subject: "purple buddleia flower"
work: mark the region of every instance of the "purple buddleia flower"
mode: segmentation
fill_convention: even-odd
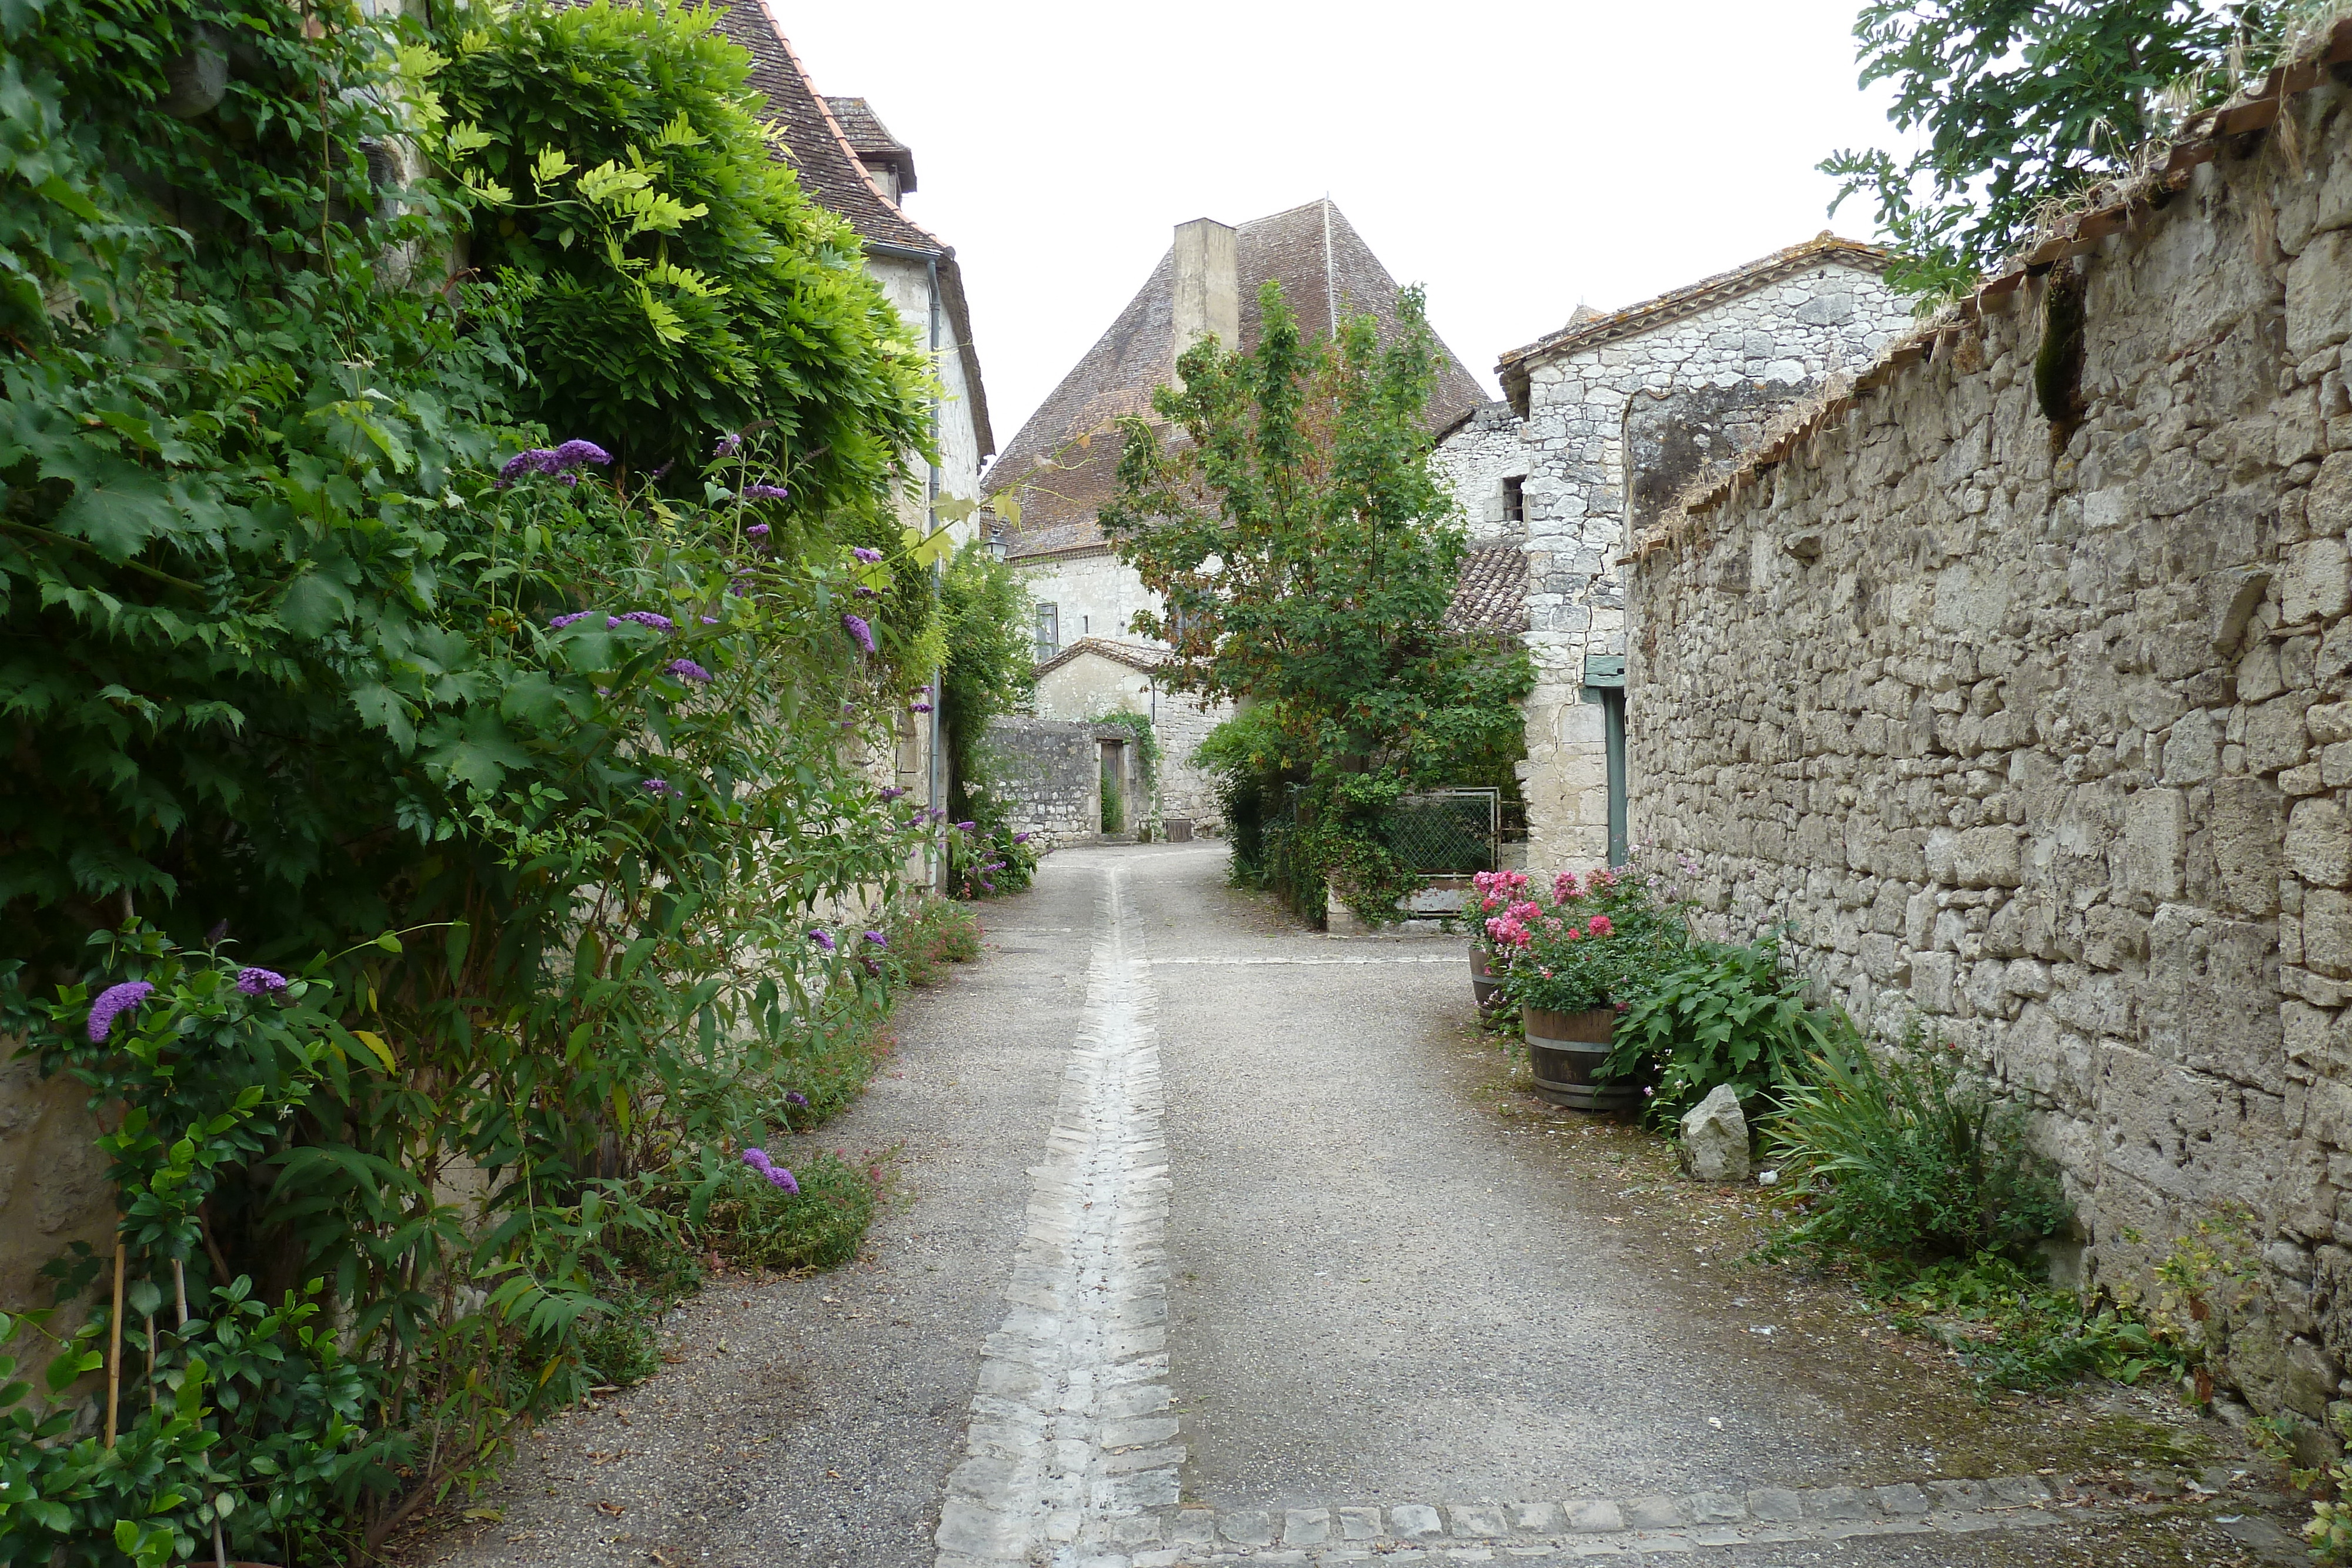
[[[863,618],[854,614],[844,614],[840,620],[844,629],[866,654],[876,653],[876,645],[870,624]]]
[[[563,629],[578,622],[590,617],[597,612],[591,611],[581,611],[560,614],[550,619],[548,624],[551,629]]]
[[[823,928],[811,929],[807,934],[809,938],[824,952],[831,953],[835,951],[836,945],[832,936]]]
[[[682,658],[673,661],[666,666],[667,671],[681,679],[698,683],[709,683],[713,678],[711,672],[691,660]]]
[[[612,462],[611,454],[594,444],[584,440],[575,439],[566,441],[555,448],[551,455],[555,466],[560,469],[576,468],[584,465],[607,465]]]
[[[885,802],[894,800],[908,793],[908,787],[894,787],[887,788],[880,792],[880,799]]]
[[[954,824],[956,831],[968,833],[974,831],[977,826],[976,821],[967,821]]]
[[[579,475],[575,472],[565,471],[559,476],[560,482],[567,488],[575,488],[579,482]]]
[[[698,616],[700,623],[706,625],[715,625],[719,624],[719,620],[717,616],[706,615]]]
[[[910,705],[910,711],[917,713],[929,713],[933,711],[931,704],[921,702],[917,702]]]
[[[744,531],[748,537],[756,539],[764,540],[771,531],[771,525],[761,523],[749,526]]]
[[[784,499],[790,495],[789,489],[784,486],[764,484],[752,484],[745,486],[741,492],[741,499],[748,500]]]
[[[979,884],[983,890],[991,892],[995,891],[993,883],[983,879]]]
[[[887,939],[883,933],[874,930],[868,930],[863,933],[863,939],[875,946],[887,948]]]
[[[864,585],[859,585],[853,590],[856,596],[863,598],[877,599],[881,596],[878,591]]]
[[[804,1108],[809,1105],[809,1102],[805,1096],[798,1092],[788,1092],[785,1097],[787,1103],[799,1107]]]
[[[746,1148],[741,1155],[742,1162],[763,1174],[772,1168],[772,1158],[763,1148],[756,1147]]]
[[[772,1165],[762,1173],[770,1183],[790,1196],[797,1196],[801,1189],[793,1172],[787,1168]]]
[[[859,560],[869,564],[878,562],[883,559],[880,550],[866,547],[852,547],[852,553]]]
[[[509,459],[501,466],[495,487],[507,488],[517,479],[528,474],[553,472],[556,455],[554,448],[533,448],[524,450]]]
[[[635,611],[607,618],[607,629],[616,628],[625,623],[632,623],[665,632],[674,632],[677,627],[672,620],[655,612]]]
[[[248,996],[257,996],[280,992],[288,988],[289,981],[283,975],[259,967],[247,967],[240,969],[236,984],[238,991]]]
[[[680,793],[666,780],[656,778],[642,780],[641,788],[649,794],[658,798],[677,798]]]
[[[1012,841],[1016,844],[1025,843],[1033,836],[1027,831],[1014,834]]]
[[[152,984],[143,981],[131,981],[116,985],[100,993],[92,1005],[88,1020],[88,1038],[94,1042],[108,1039],[117,1016],[140,1007],[153,990]]]
[[[715,445],[713,455],[716,459],[732,455],[739,451],[742,444],[741,434],[730,433],[722,436]]]

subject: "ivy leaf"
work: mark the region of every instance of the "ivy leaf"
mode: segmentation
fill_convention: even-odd
[[[178,520],[163,477],[120,458],[93,453],[88,466],[89,476],[56,516],[55,528],[60,532],[87,540],[113,560],[124,560],[138,553],[152,538],[171,531]],[[45,463],[44,473],[50,473],[56,465]]]

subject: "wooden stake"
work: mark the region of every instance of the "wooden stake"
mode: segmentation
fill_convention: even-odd
[[[119,1238],[115,1251],[109,1364],[109,1385],[105,1444],[110,1450],[115,1447],[117,1439],[122,1342],[122,1315],[124,1307],[126,1246]]]

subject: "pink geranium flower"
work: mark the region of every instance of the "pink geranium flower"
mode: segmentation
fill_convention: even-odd
[[[1587,927],[1588,934],[1594,937],[1610,936],[1613,930],[1613,925],[1607,915],[1595,915],[1589,922]]]

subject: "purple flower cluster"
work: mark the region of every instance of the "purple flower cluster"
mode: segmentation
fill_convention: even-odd
[[[933,711],[931,704],[921,702],[915,702],[910,705],[910,711],[917,713],[929,713]]]
[[[605,465],[613,462],[610,454],[592,442],[573,439],[552,448],[530,448],[510,458],[501,468],[496,487],[505,488],[525,475],[535,473],[564,476],[567,483],[577,484],[576,469],[588,465]]]
[[[650,778],[642,781],[641,788],[650,795],[659,798],[677,798],[680,792],[667,781],[657,778]]]
[[[771,531],[771,525],[761,523],[748,526],[744,531],[751,538],[764,540]]]
[[[878,562],[883,559],[880,550],[866,547],[853,547],[852,553],[858,560],[870,564]]]
[[[1016,844],[1025,843],[1031,838],[1032,834],[1026,831],[1013,835],[1012,841]]]
[[[859,585],[853,590],[856,596],[863,598],[874,598],[877,599],[881,596],[878,591],[864,585]]]
[[[684,680],[698,683],[709,683],[713,678],[712,673],[703,666],[689,659],[680,658],[665,666],[668,673]]]
[[[101,992],[91,1007],[88,1021],[88,1038],[94,1042],[106,1040],[117,1017],[143,1004],[154,988],[150,982],[133,981],[118,984]]]
[[[808,931],[808,937],[824,951],[828,953],[835,952],[836,945],[832,936],[821,927]]]
[[[841,618],[842,627],[865,653],[873,654],[877,650],[870,624],[863,618],[854,614],[844,614]]]
[[[765,484],[754,484],[744,486],[740,498],[747,500],[785,499],[790,494],[788,487]]]
[[[715,445],[713,455],[714,458],[730,456],[739,451],[742,444],[742,436],[739,434],[730,433],[721,437]]]
[[[240,969],[236,984],[237,990],[247,996],[280,993],[288,988],[289,981],[283,975],[259,967],[247,967]]]
[[[892,801],[908,793],[908,787],[893,787],[884,789],[880,793],[880,799],[885,802]]]
[[[796,1178],[789,1169],[774,1165],[763,1148],[753,1147],[745,1150],[742,1155],[743,1161],[774,1186],[790,1195],[797,1195],[800,1190]]]
[[[798,1092],[788,1092],[785,1097],[787,1103],[801,1108],[805,1108],[809,1105],[809,1102],[805,1096]]]
[[[632,623],[665,632],[673,632],[677,629],[671,619],[655,612],[644,611],[634,611],[616,616],[607,616],[607,629],[617,628],[625,623]]]
[[[591,611],[581,611],[558,615],[551,618],[548,623],[551,629],[562,629],[592,616],[597,612]]]
[[[976,831],[976,821],[967,821],[954,824],[956,831],[968,833]]]
[[[865,941],[878,947],[887,948],[887,941],[885,934],[875,930],[867,930],[862,934]]]

